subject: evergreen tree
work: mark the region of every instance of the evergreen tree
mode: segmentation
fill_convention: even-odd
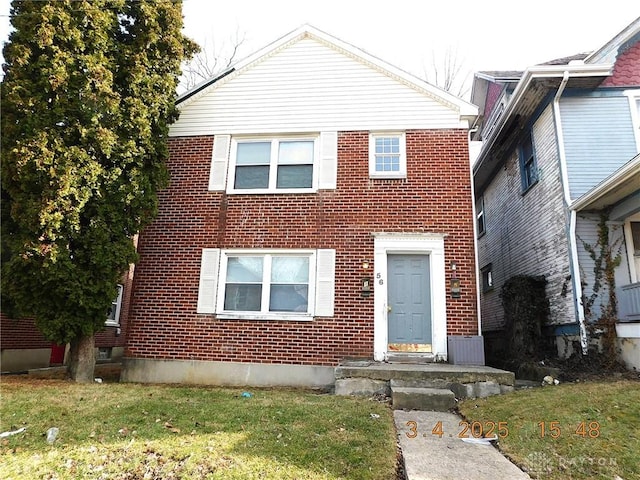
[[[3,294],[21,315],[32,316],[45,337],[57,343],[71,343],[69,373],[75,381],[94,381],[94,334],[104,328],[107,312],[116,295],[118,281],[137,256],[132,237],[154,217],[157,209],[157,191],[169,180],[166,170],[168,127],[177,117],[175,98],[181,62],[198,50],[195,44],[183,36],[180,0],[71,0],[37,1],[13,0],[11,11],[12,32],[3,51],[5,60],[2,90],[2,284]]]

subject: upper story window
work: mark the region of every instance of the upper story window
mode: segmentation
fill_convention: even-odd
[[[316,182],[315,175],[315,166],[317,155],[315,137],[291,137],[293,138],[251,139],[234,139],[231,148],[231,157],[229,177],[229,189],[237,193],[245,192],[261,193],[295,191],[313,191]]]
[[[106,324],[108,326],[119,326],[119,320],[122,301],[123,291],[123,285],[119,284],[117,286],[118,292],[116,297],[113,301],[107,315]]]
[[[406,178],[406,154],[405,137],[404,133],[371,133],[369,141],[369,173],[371,178]]]
[[[484,203],[484,198],[482,195],[476,202],[476,209],[477,229],[477,233],[479,237],[484,234],[486,230],[485,218]]]
[[[214,138],[208,187],[209,191],[225,191],[231,194],[255,194],[310,193],[322,189],[335,189],[337,185],[337,156],[338,134],[335,130],[305,134],[269,136],[261,135],[249,135],[233,136],[224,133],[215,134]]]
[[[522,187],[523,192],[527,191],[528,189],[538,181],[538,172],[537,163],[531,134],[529,132],[520,146],[519,151]]]

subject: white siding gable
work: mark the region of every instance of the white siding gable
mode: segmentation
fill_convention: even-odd
[[[171,136],[252,133],[269,133],[350,130],[387,130],[457,128],[462,127],[459,108],[425,89],[421,89],[399,77],[344,50],[315,38],[304,36],[270,52],[254,62],[225,77],[181,105],[180,119],[171,127]]]

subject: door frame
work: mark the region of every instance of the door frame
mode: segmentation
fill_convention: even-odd
[[[438,360],[447,360],[446,331],[446,289],[444,241],[447,234],[423,233],[386,233],[373,233],[374,241],[374,357],[375,361],[386,361],[388,354],[388,324],[387,309],[388,301],[387,278],[387,254],[418,254],[430,256],[431,312],[432,326],[432,355]]]
[[[633,243],[631,227],[631,222],[640,222],[640,213],[636,213],[631,215],[624,220],[624,232],[627,257],[631,283],[640,282],[640,272],[636,269],[634,252],[636,247]]]

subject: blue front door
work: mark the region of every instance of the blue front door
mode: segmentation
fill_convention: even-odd
[[[425,352],[431,352],[432,334],[430,276],[430,260],[429,255],[389,254],[387,258],[388,276],[388,342],[390,351]]]

